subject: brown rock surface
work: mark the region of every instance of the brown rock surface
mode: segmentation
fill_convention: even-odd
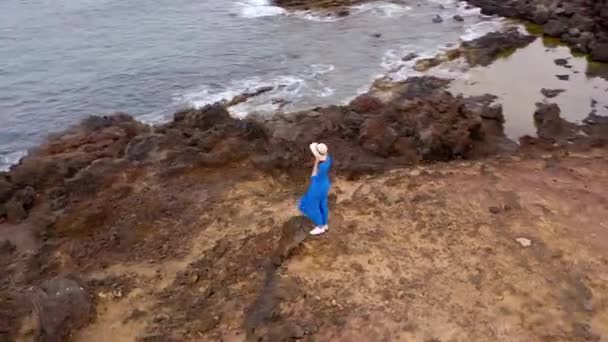
[[[380,78],[368,92],[344,106],[330,106],[292,114],[236,120],[229,115],[223,103],[177,112],[172,122],[152,128],[123,115],[90,118],[34,150],[2,178],[6,202],[22,209],[20,219],[0,224],[0,339],[19,340],[35,338],[31,320],[44,306],[61,289],[71,289],[60,311],[39,327],[47,336],[68,336],[75,341],[108,341],[108,332],[127,340],[281,340],[286,339],[347,340],[523,340],[597,340],[608,335],[608,287],[606,210],[608,120],[593,114],[580,126],[563,121],[558,106],[541,103],[535,115],[539,138],[525,138],[521,150],[504,136],[502,108],[492,95],[463,98],[444,91],[449,81],[432,77],[418,77],[395,83]],[[311,225],[295,211],[295,202],[306,186],[312,162],[307,146],[313,141],[327,142],[335,159],[329,233],[314,239],[305,234]],[[56,288],[46,280],[67,274],[76,274],[95,290],[70,284]],[[46,289],[33,310],[24,294],[32,288]],[[534,242],[522,249],[519,237]],[[88,310],[94,310],[94,321],[89,323]]]

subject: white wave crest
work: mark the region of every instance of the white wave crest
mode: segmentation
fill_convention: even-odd
[[[478,23],[470,26],[465,29],[465,33],[459,37],[463,41],[468,41],[476,39],[485,35],[491,32],[495,32],[500,30],[504,25],[504,19],[497,18],[492,20],[484,21]]]
[[[412,7],[406,5],[387,2],[380,1],[378,2],[372,2],[354,6],[351,8],[356,14],[358,13],[371,12],[378,15],[386,17],[395,17],[400,16],[412,10]]]
[[[269,0],[245,0],[237,4],[240,8],[240,16],[244,18],[256,18],[273,16],[285,14],[287,11],[280,7],[272,5]]]
[[[21,150],[17,151],[16,151],[4,154],[5,155],[0,155],[0,171],[8,171],[12,165],[17,164],[21,159],[27,155],[27,151]]]

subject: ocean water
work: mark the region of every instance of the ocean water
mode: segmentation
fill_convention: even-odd
[[[255,111],[271,112],[280,108],[287,112],[316,106],[345,102],[364,90],[378,76],[389,74],[397,78],[407,77],[415,61],[403,62],[401,58],[412,51],[427,57],[462,39],[472,39],[501,27],[502,20],[480,16],[478,9],[465,9],[465,4],[447,0],[412,0],[392,2],[375,2],[351,8],[351,15],[344,18],[309,12],[289,13],[263,0],[5,0],[0,2],[0,168],[5,169],[24,155],[25,151],[44,140],[49,133],[59,131],[89,115],[120,111],[128,113],[143,121],[154,123],[169,120],[176,109],[188,106],[201,106],[262,86],[273,86],[274,90],[233,108],[232,113],[239,118]],[[437,14],[443,15],[444,23],[433,24],[432,17]],[[450,19],[456,13],[466,18],[462,23]]]

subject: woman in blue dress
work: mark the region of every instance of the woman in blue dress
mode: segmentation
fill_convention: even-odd
[[[329,213],[328,204],[328,196],[331,185],[329,173],[332,163],[332,159],[329,155],[327,146],[322,143],[312,143],[310,146],[311,151],[315,157],[315,161],[311,179],[308,189],[299,202],[298,209],[308,218],[314,223],[314,229],[309,233],[312,235],[319,235],[325,233],[328,229],[328,217]]]

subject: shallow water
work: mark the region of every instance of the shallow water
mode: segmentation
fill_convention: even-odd
[[[464,5],[451,1],[410,0],[399,3],[373,3],[351,9],[351,15],[341,19],[305,13],[290,15],[262,0],[6,0],[0,2],[0,168],[4,168],[22,156],[24,150],[40,142],[48,133],[58,131],[88,115],[124,111],[150,123],[165,120],[178,108],[190,105],[203,105],[262,85],[275,85],[276,90],[233,109],[237,116],[255,110],[272,110],[277,108],[277,100],[287,101],[286,111],[345,101],[366,88],[375,77],[400,68],[400,58],[411,51],[431,55],[449,43],[456,44],[461,36],[470,39],[497,28],[497,21],[479,17],[478,10],[465,10]],[[444,23],[434,25],[431,20],[438,13],[444,16]],[[463,24],[450,19],[456,12],[466,17]],[[405,77],[408,70],[401,69],[398,76]]]
[[[562,117],[568,121],[580,123],[593,110],[599,115],[608,115],[608,81],[604,78],[587,75],[600,65],[589,64],[584,57],[574,57],[568,48],[563,46],[546,46],[540,38],[527,47],[517,50],[510,56],[499,59],[488,67],[480,67],[472,68],[465,77],[456,79],[451,84],[450,91],[457,94],[471,95],[494,94],[500,98],[496,101],[502,104],[505,117],[505,133],[516,142],[523,135],[535,136],[536,130],[534,125],[533,114],[536,108],[535,104],[539,102],[557,103],[562,111]],[[566,90],[554,98],[546,98],[540,93],[541,88],[554,89]],[[556,65],[554,59],[566,58],[571,68]],[[555,75],[569,75],[569,81],[559,80]],[[592,104],[592,100],[598,103]]]

